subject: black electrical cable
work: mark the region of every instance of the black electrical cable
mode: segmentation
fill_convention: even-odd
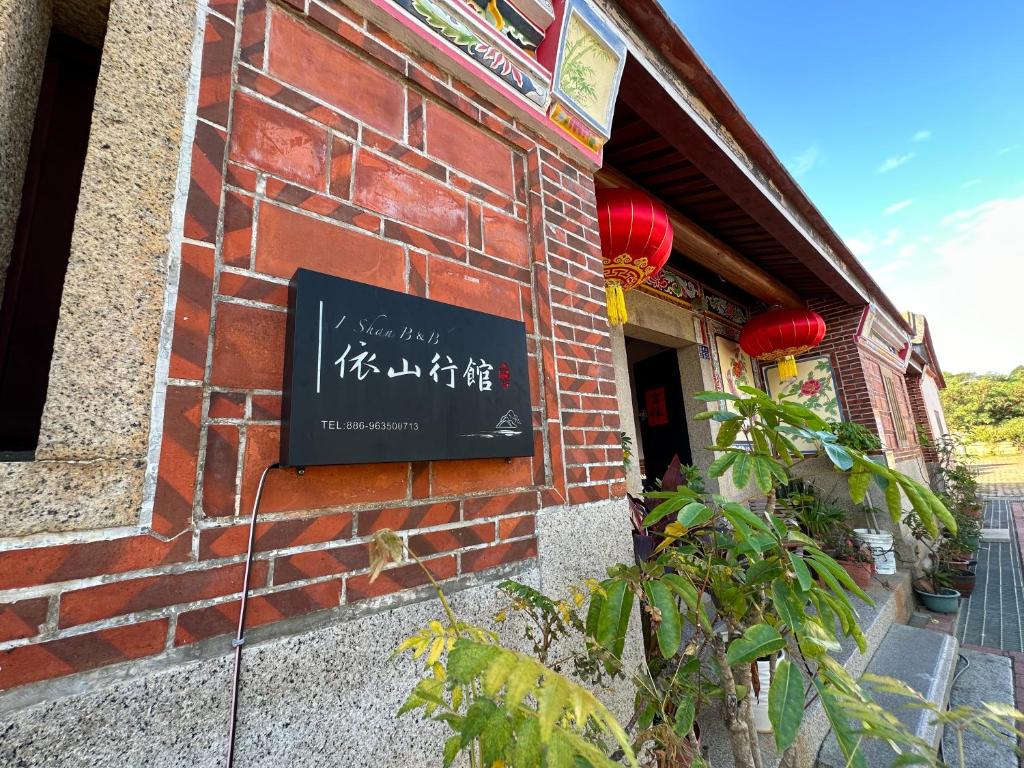
[[[276,463],[265,468],[260,477],[251,515],[238,624],[236,636],[232,642],[235,653],[226,762],[226,768],[233,768],[236,740],[236,730],[242,651],[245,640],[244,633],[252,563],[254,550],[256,521],[259,507],[267,476],[271,470],[281,467]]]

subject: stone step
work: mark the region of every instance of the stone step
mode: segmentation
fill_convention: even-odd
[[[1012,660],[1008,657],[961,647],[959,662],[950,697],[950,707],[964,706],[977,707],[987,702],[997,702],[1014,706],[1014,677]],[[988,768],[1018,768],[1018,759],[1015,752],[1016,740],[1010,729],[1005,729],[1005,738],[989,740],[970,733],[965,733],[962,746],[966,765]],[[944,762],[950,766],[960,766],[960,747],[954,729],[946,728],[942,737],[942,749]]]
[[[873,674],[895,678],[909,685],[941,709],[947,705],[958,658],[958,641],[950,635],[910,626],[897,624],[892,626],[865,670]],[[894,694],[879,693],[875,697],[876,703],[897,716],[911,732],[929,744],[934,752],[938,751],[942,735],[941,726],[934,724],[930,711],[905,706],[908,700]],[[888,745],[876,740],[865,740],[860,747],[866,763],[873,768],[886,768],[894,763],[896,755]],[[843,755],[834,734],[829,733],[819,753],[816,763],[817,768],[845,768],[847,760]]]
[[[907,621],[912,605],[909,571],[899,571],[895,576],[876,576],[867,592],[875,604],[869,605],[852,597],[867,644],[866,652],[861,654],[852,640],[845,640],[837,658],[851,675],[859,678],[893,625]],[[723,768],[733,765],[727,733],[720,712],[717,708],[709,708],[700,715],[702,745],[711,764]],[[820,703],[816,701],[806,710],[798,741],[799,765],[803,768],[813,765],[822,744],[829,732],[829,726]],[[775,750],[772,734],[763,734],[760,740],[764,768],[773,768],[779,764],[780,757]]]

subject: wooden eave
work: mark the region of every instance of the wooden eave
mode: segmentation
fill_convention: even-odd
[[[753,175],[738,167],[742,160],[728,156],[706,131],[691,119],[636,59],[630,57],[620,92],[620,106],[624,103],[720,190],[742,209],[759,228],[736,234],[746,247],[762,248],[765,268],[786,269],[793,258],[805,267],[804,286],[791,286],[802,293],[813,285],[808,274],[846,301],[857,306],[871,300],[908,331],[910,327],[890,299],[817,209],[656,0],[617,0],[617,8],[704,106],[756,169]],[[637,138],[621,150],[626,156],[606,152],[606,162],[613,162],[623,173],[630,173],[623,165],[628,161],[646,161],[652,168],[657,166],[657,158],[650,155],[658,148],[656,137],[643,137],[640,126],[633,126]],[[810,238],[802,225],[765,194],[764,187],[774,187],[820,240],[824,248]],[[679,180],[681,185],[700,183],[699,176]],[[825,255],[829,249],[839,262],[839,266]],[[729,238],[713,228],[709,229],[728,242]],[[682,205],[678,207],[689,216],[690,212]],[[770,239],[758,239],[761,234],[767,234]]]

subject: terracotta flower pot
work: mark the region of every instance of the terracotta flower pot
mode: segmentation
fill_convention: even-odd
[[[846,570],[857,585],[863,589],[869,587],[874,571],[874,563],[848,560],[838,560],[839,564]]]
[[[975,559],[953,558],[955,559],[948,559],[944,562],[951,568],[955,570],[966,571],[974,574],[979,561]]]
[[[961,593],[962,596],[967,597],[971,595],[975,586],[976,580],[976,574],[967,570],[958,570],[952,572],[950,576],[950,583],[951,587]]]

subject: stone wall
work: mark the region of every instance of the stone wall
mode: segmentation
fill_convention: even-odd
[[[439,765],[445,734],[443,727],[407,716],[400,721],[394,714],[417,679],[420,668],[408,658],[390,658],[395,643],[443,614],[428,587],[392,595],[381,603],[348,605],[253,629],[248,636],[243,663],[236,764],[254,768],[404,765],[415,768]],[[213,768],[224,765],[232,672],[230,638],[216,637],[155,657],[58,680],[45,691],[27,685],[0,697],[0,764],[52,768],[110,768],[127,765],[154,768]],[[540,559],[511,564],[489,574],[460,577],[447,584],[452,606],[462,620],[501,630],[504,642],[526,650],[519,623],[495,624],[491,617],[509,603],[494,587],[493,576],[512,577],[557,596],[565,596],[568,587],[596,574],[595,564],[629,560],[632,550],[622,501],[574,507],[556,506],[537,512]],[[602,691],[601,695],[625,722],[633,706],[629,685]],[[626,662],[634,669],[642,657],[638,632],[627,645]],[[581,518],[588,521],[581,537]]]
[[[0,0],[0,177],[5,181],[0,187],[0,298],[3,293],[20,205],[23,182],[35,114],[35,103],[41,83],[52,11],[51,3],[46,1],[27,3],[16,0]]]
[[[109,303],[101,324],[111,325],[104,349],[68,362],[80,375],[55,389],[46,417],[59,424],[57,405],[79,388],[118,389],[120,374],[140,383],[107,422],[89,410],[68,433],[103,454],[120,440],[135,478],[116,515],[67,519],[77,505],[107,504],[117,484],[84,486],[58,462],[21,464],[17,482],[4,482],[5,500],[31,508],[28,488],[52,508],[44,533],[0,540],[0,690],[0,704],[11,710],[58,695],[68,675],[122,675],[116,669],[172,668],[208,642],[225,654],[237,619],[250,507],[262,469],[278,458],[287,279],[300,266],[523,321],[528,332],[535,453],[523,459],[312,468],[303,475],[281,469],[269,475],[258,532],[249,625],[298,633],[306,620],[380,609],[426,581],[416,567],[396,567],[369,583],[367,538],[385,526],[399,530],[440,580],[456,589],[499,579],[519,562],[529,571],[538,557],[537,510],[555,508],[596,542],[623,535],[615,559],[629,559],[627,514],[584,525],[590,504],[622,498],[625,487],[591,174],[520,125],[519,121],[335,0],[304,3],[220,0],[201,5],[196,29],[184,2],[157,6],[114,0],[107,44],[143,51],[162,38],[152,32],[176,24],[177,41],[198,35],[193,74],[164,72],[149,96],[190,91],[190,109],[174,98],[176,134],[159,151],[177,158],[181,134],[187,138],[181,165],[159,166],[164,175],[179,170],[180,216],[174,226],[171,200],[131,152],[103,164],[103,147],[87,163],[83,194],[105,191],[107,203],[79,216],[76,244],[89,244],[88,256],[69,270],[69,284],[94,292],[63,308],[55,361],[93,324],[83,313],[108,290],[134,292],[136,304]],[[97,117],[120,147],[135,124],[153,122],[141,101],[128,124],[117,123],[119,70],[101,78]],[[151,509],[142,499],[150,404],[155,414],[147,459],[153,482]],[[160,298],[168,299],[163,363],[159,363]],[[608,549],[585,562],[588,575],[601,575]],[[558,545],[541,569],[554,574],[566,545]],[[130,275],[108,263],[127,254],[134,260]],[[45,436],[40,448],[63,458],[63,447]],[[125,225],[100,225],[121,210]],[[146,238],[159,225],[160,250]],[[118,245],[128,235],[137,238],[131,249]]]
[[[179,226],[177,185],[188,183],[182,172],[182,145],[190,143],[196,119],[186,107],[196,39],[196,0],[167,0],[158,4],[137,0],[113,0],[105,39],[86,156],[38,446],[33,462],[0,463],[0,538],[31,536],[35,539],[0,543],[0,550],[44,542],[93,540],[88,531],[133,526],[137,532],[156,475],[154,457],[162,397],[160,363],[166,356],[161,346],[162,312],[176,284]],[[150,545],[125,539],[119,544],[128,549]],[[35,102],[31,88],[17,93],[20,98]]]

